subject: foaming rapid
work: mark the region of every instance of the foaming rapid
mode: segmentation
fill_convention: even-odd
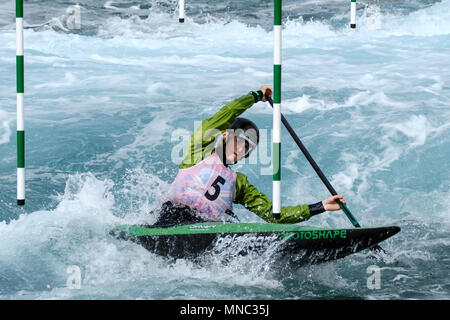
[[[85,261],[95,259],[98,255],[107,254],[109,245],[104,240],[105,228],[116,219],[111,213],[111,208],[113,199],[107,194],[108,182],[102,182],[88,175],[69,178],[66,190],[57,207],[52,210],[43,210],[21,215],[18,219],[12,221],[8,224],[2,221],[1,228],[2,240],[0,261],[2,278],[1,295],[6,298],[12,294],[17,298],[38,297],[40,294],[58,287],[65,287],[67,275],[66,270],[69,265],[80,264],[85,265]]]
[[[242,269],[243,274],[237,281],[235,272],[239,265],[234,261],[232,265],[225,267],[214,259],[216,265],[203,267],[188,260],[167,261],[132,243],[118,240],[109,235],[114,225],[128,223],[150,223],[155,217],[148,213],[122,219],[113,214],[115,202],[113,182],[96,179],[92,174],[80,174],[69,177],[64,193],[59,196],[59,204],[55,209],[38,211],[23,215],[8,224],[3,222],[0,226],[2,241],[0,258],[1,272],[1,286],[0,296],[4,299],[51,299],[56,297],[60,299],[74,298],[81,299],[101,297],[106,298],[134,298],[155,299],[166,298],[171,299],[189,296],[193,298],[202,298],[206,290],[218,298],[226,298],[226,293],[215,292],[213,286],[192,288],[193,282],[198,284],[213,278],[217,281],[228,283],[229,287],[237,286],[241,288],[262,285],[267,288],[277,288],[280,284],[275,280],[265,279],[254,267],[248,256],[245,263],[249,270]],[[81,284],[79,290],[74,290],[70,285],[70,274],[74,267],[80,270]],[[160,289],[155,283],[168,283],[166,288]],[[184,285],[175,284],[180,281],[184,281]]]
[[[25,103],[27,203],[23,209],[15,206],[15,30],[13,1],[0,1],[0,68],[4,71],[0,79],[0,298],[5,299],[281,299],[352,298],[375,299],[449,299],[450,286],[448,275],[450,253],[448,249],[450,182],[449,153],[450,81],[448,69],[450,1],[357,1],[357,29],[349,28],[349,1],[284,1],[282,111],[336,190],[344,195],[361,226],[398,225],[403,231],[381,244],[387,253],[377,256],[365,251],[332,263],[279,272],[270,265],[271,256],[232,256],[238,246],[252,245],[252,239],[239,243],[217,244],[217,252],[200,261],[168,260],[153,254],[138,245],[113,238],[108,232],[117,224],[154,223],[168,186],[175,176],[187,142],[196,125],[231,100],[272,81],[273,55],[273,13],[270,1],[198,1],[186,3],[186,23],[177,23],[177,1],[80,1],[81,28],[70,28],[68,3],[56,1],[25,2]],[[315,203],[330,196],[285,130],[282,134],[282,204]],[[259,189],[271,197],[271,165],[262,162],[235,165]],[[269,137],[268,148],[259,148],[257,159],[270,159],[271,107],[260,102],[245,112]],[[343,213],[328,212],[312,218],[305,225],[332,228],[353,227]],[[370,289],[367,285],[369,267],[375,265],[381,269],[381,289]],[[234,210],[242,221],[261,222],[258,217],[237,205]],[[74,274],[81,278],[80,288],[71,287]]]

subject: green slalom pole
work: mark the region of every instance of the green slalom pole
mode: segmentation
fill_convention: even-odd
[[[273,115],[273,138],[272,142],[273,150],[273,214],[274,219],[279,219],[281,215],[281,42],[282,28],[281,24],[282,16],[282,0],[274,0],[274,63],[273,72],[274,92]]]
[[[294,140],[313,168],[327,188],[332,195],[338,195],[336,191],[325,176],[322,171],[312,157],[295,132],[283,115],[281,113],[281,120],[284,125]],[[360,228],[361,226],[345,204],[344,204],[338,200],[337,201],[340,207],[350,221],[355,227]],[[266,98],[269,102],[274,109],[274,101],[270,97],[266,96]],[[372,248],[376,251],[384,251],[378,244]]]
[[[24,117],[24,52],[23,29],[23,0],[16,0],[16,64],[17,86],[17,165],[17,205],[25,205],[25,160]]]

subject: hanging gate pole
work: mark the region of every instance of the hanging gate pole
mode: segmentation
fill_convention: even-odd
[[[16,64],[17,86],[17,205],[25,205],[25,159],[24,155],[25,151],[24,130],[24,52],[23,29],[23,0],[16,0]]]
[[[351,8],[350,27],[352,28],[356,28],[356,0],[351,0]]]
[[[184,22],[185,14],[185,0],[179,0],[179,22],[182,23]]]
[[[281,42],[282,28],[281,24],[282,16],[282,0],[274,0],[274,56],[273,79],[273,84],[274,94],[273,99],[274,103],[273,108],[273,139],[272,141],[273,147],[273,215],[277,220],[280,216],[281,212]]]

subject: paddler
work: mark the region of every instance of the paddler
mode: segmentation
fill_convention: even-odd
[[[190,142],[187,146],[185,157],[179,166],[179,171],[168,192],[167,201],[163,203],[159,217],[155,225],[161,226],[188,223],[212,221],[228,221],[232,217],[237,218],[232,211],[233,204],[240,204],[266,221],[273,223],[296,223],[308,220],[312,216],[328,211],[340,210],[337,199],[346,204],[345,200],[342,195],[337,195],[313,204],[303,204],[281,207],[281,214],[279,218],[274,217],[272,211],[272,201],[263,193],[250,183],[246,175],[232,170],[230,166],[247,157],[254,151],[259,142],[259,130],[255,123],[239,116],[257,102],[264,101],[271,96],[272,90],[269,86],[264,85],[257,91],[252,91],[222,107],[215,115],[204,120],[191,137]],[[216,137],[222,138],[216,146]]]

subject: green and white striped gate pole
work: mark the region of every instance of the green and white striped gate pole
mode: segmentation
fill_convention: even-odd
[[[182,23],[184,22],[185,14],[185,1],[183,0],[179,0],[179,22]]]
[[[16,62],[17,84],[17,205],[25,205],[25,159],[24,154],[25,150],[24,131],[24,52],[23,29],[23,0],[16,0]]]
[[[274,0],[274,60],[273,103],[274,101],[273,108],[273,215],[276,219],[280,217],[281,209],[281,180],[280,182],[281,174],[281,41],[282,29],[281,25],[282,11],[282,0]]]
[[[350,27],[352,28],[356,28],[356,0],[351,0],[351,11],[350,16],[351,14],[350,21]]]

